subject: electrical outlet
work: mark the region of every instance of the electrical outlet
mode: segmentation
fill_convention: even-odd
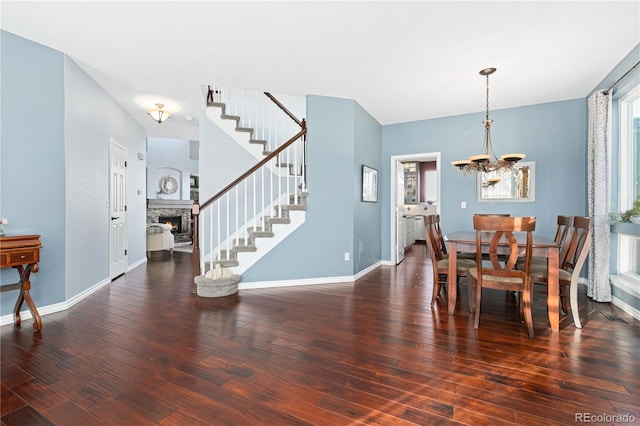
[[[466,209],[466,201],[462,201],[461,204],[461,209]]]
[[[349,261],[350,259],[350,254],[349,252],[345,252],[344,255],[344,259],[345,261]]]

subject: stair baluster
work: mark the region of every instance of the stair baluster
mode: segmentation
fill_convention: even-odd
[[[194,277],[214,268],[216,264],[233,265],[240,251],[255,251],[256,238],[273,235],[273,225],[290,221],[290,210],[304,210],[306,185],[305,160],[306,124],[304,120],[300,121],[269,93],[263,93],[271,105],[267,108],[266,103],[258,101],[257,92],[208,86],[206,101],[208,105],[222,108],[222,118],[236,121],[236,131],[250,133],[250,143],[262,143],[265,157],[254,166],[207,201],[193,206],[194,226],[194,238],[193,269]],[[275,130],[264,125],[277,109],[282,110],[300,126],[295,135],[279,146],[271,141],[289,130],[282,120],[276,120]],[[234,99],[250,100],[249,106],[236,106]],[[236,112],[240,112],[241,116],[237,117]]]

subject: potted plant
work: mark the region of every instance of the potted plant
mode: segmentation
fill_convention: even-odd
[[[612,218],[614,222],[629,222],[633,223],[640,224],[640,196],[634,202],[631,208],[622,213],[614,214]]]

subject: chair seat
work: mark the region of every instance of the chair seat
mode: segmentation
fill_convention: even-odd
[[[457,272],[466,272],[471,268],[476,267],[476,262],[470,259],[457,259]],[[442,259],[437,261],[437,270],[448,270],[449,266],[449,259]]]
[[[459,252],[457,254],[457,258],[458,260],[463,259],[467,259],[474,260],[475,262],[476,257],[475,253]],[[449,255],[448,253],[444,255],[445,260],[446,259],[450,256]]]
[[[532,256],[531,263],[532,267],[534,265],[539,265],[546,268],[547,266],[547,257]],[[519,257],[516,264],[518,269],[522,269],[524,265],[524,259],[523,257]]]
[[[530,270],[531,278],[532,276],[532,281],[536,281],[542,279],[546,280],[548,276],[547,266],[546,263],[543,265],[532,265]],[[564,269],[559,269],[559,282],[570,282],[572,274]]]
[[[483,280],[488,281],[492,281],[506,283],[510,283],[517,284],[525,282],[521,277],[510,277],[500,276],[488,274],[483,274]],[[474,268],[469,269],[469,273],[476,281],[478,277],[478,271],[477,267],[472,267]]]
[[[545,257],[532,256],[532,265],[543,265],[545,268],[547,265],[548,259]]]

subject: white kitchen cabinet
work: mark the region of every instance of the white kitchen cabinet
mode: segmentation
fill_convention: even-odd
[[[426,241],[425,226],[424,220],[424,216],[415,216],[414,219],[414,226],[415,240],[424,241]]]
[[[415,220],[411,217],[405,217],[405,247],[408,247],[414,244],[416,240],[415,233]]]

